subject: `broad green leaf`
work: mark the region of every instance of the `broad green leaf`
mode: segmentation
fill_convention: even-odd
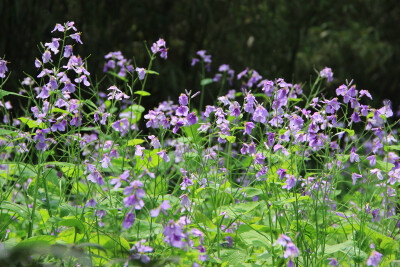
[[[398,150],[400,150],[400,145],[393,145],[389,146],[385,145],[384,148],[385,151]]]
[[[98,244],[108,250],[115,250],[125,252],[129,251],[130,247],[129,243],[125,238],[111,234],[103,234],[93,233],[90,235],[90,239],[89,243],[94,243]]]
[[[14,131],[1,128],[0,129],[0,136],[7,135],[14,136],[18,135],[18,132]]]
[[[151,94],[149,92],[140,90],[138,91],[136,91],[133,93],[141,96],[150,96]]]
[[[10,212],[11,212],[11,214],[15,213],[26,220],[29,220],[29,214],[26,208],[27,207],[24,207],[15,203],[6,201],[3,201],[0,205],[0,210],[6,210]]]
[[[328,254],[327,255],[331,254],[336,253],[343,250],[348,247],[353,245],[355,243],[351,240],[348,240],[343,243],[341,243],[333,245],[325,245],[324,254]],[[319,249],[318,253],[322,253],[321,249]]]
[[[227,136],[226,139],[228,142],[233,143],[236,141],[236,137],[234,136]]]
[[[51,113],[59,112],[60,113],[67,114],[71,115],[71,113],[65,110],[58,108],[52,108]]]
[[[21,97],[29,98],[29,97],[13,92],[7,91],[0,89],[0,97],[3,97],[9,95],[13,95]]]
[[[150,224],[147,220],[142,220],[136,219],[132,227],[131,228],[135,234],[140,239],[146,239],[159,234],[163,232],[163,228],[162,224],[158,224],[153,221],[151,225]]]
[[[208,78],[201,80],[201,86],[205,86],[209,84],[213,83],[213,79],[209,78]]]
[[[381,160],[376,160],[376,164],[377,168],[378,168],[383,171],[385,172],[389,172],[395,165],[389,162],[385,162]]]
[[[74,227],[76,232],[77,233],[81,233],[81,234],[85,232],[85,225],[79,220],[75,218],[65,218],[58,223],[60,227],[61,226]]]
[[[261,202],[257,202],[250,202],[242,203],[226,206],[221,207],[221,211],[225,211],[230,218],[235,218],[241,215],[248,213],[253,210],[258,206],[259,206]]]
[[[56,237],[55,236],[47,235],[38,235],[40,236],[35,236],[22,241],[17,244],[16,247],[19,248],[25,247],[30,248],[41,246],[49,246],[55,243],[56,239]]]
[[[213,229],[211,228],[216,228],[216,226],[205,214],[198,212],[196,212],[195,217],[196,222],[198,222],[202,227],[203,225],[206,226],[208,228]]]
[[[260,188],[249,187],[245,187],[244,190],[246,194],[247,197],[250,198],[251,198],[258,195],[258,196],[260,195],[264,195],[263,190],[259,189]]]
[[[69,228],[59,233],[57,237],[57,242],[60,243],[71,244],[79,242],[82,238],[83,238],[84,234],[77,233],[77,232],[75,229]]]
[[[224,262],[230,263],[229,264],[229,266],[237,266],[238,263],[242,263],[245,262],[247,255],[246,251],[245,250],[235,249],[224,249],[220,251],[220,259]]]
[[[288,101],[291,102],[297,102],[295,103],[300,102],[304,100],[301,98],[288,98]]]
[[[116,73],[108,71],[107,73],[125,82],[126,82],[130,81],[126,78],[122,76],[120,76]]]
[[[351,136],[353,136],[355,133],[355,131],[350,129],[341,128],[337,128],[343,131],[345,131]]]
[[[46,124],[42,123],[38,124],[37,121],[31,119],[29,118],[21,117],[17,119],[21,121],[21,122],[25,124],[30,128],[39,128],[44,129],[46,128]]]
[[[132,139],[128,141],[126,146],[135,146],[141,144],[145,142],[145,140],[141,139]]]
[[[249,225],[245,224],[239,226],[238,232],[239,236],[242,240],[247,246],[262,247],[268,247],[271,245],[271,241],[267,238],[265,234],[264,234],[259,231],[257,231]]]
[[[155,75],[159,75],[159,73],[155,71],[151,70],[146,70],[146,73]]]

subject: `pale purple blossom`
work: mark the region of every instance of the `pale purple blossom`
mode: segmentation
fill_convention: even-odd
[[[367,261],[367,265],[370,266],[379,266],[380,260],[381,262],[382,254],[376,251],[373,251]]]
[[[332,68],[325,67],[324,69],[320,71],[320,76],[323,78],[327,78],[328,83],[329,82],[333,81],[333,73],[331,69]]]

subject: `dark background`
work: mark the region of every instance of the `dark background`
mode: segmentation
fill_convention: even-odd
[[[342,0],[331,1],[313,0],[236,0],[138,0],[134,1],[104,0],[89,1],[75,0],[64,1],[58,0],[0,0],[0,57],[5,56],[12,74],[5,89],[17,91],[20,82],[24,77],[23,71],[33,75],[37,74],[34,64],[35,57],[42,58],[36,45],[51,41],[51,31],[57,23],[73,21],[82,35],[83,46],[78,46],[78,52],[82,57],[89,56],[88,69],[92,74],[92,78],[101,77],[105,53],[120,50],[128,58],[134,58],[139,66],[147,67],[148,58],[143,45],[146,40],[149,46],[161,36],[165,39],[169,48],[168,60],[157,59],[153,68],[162,75],[152,80],[147,89],[153,94],[146,104],[153,106],[169,97],[175,100],[184,89],[199,90],[199,69],[190,67],[190,63],[197,50],[204,49],[213,56],[212,70],[224,63],[228,64],[238,73],[247,66],[255,69],[265,78],[272,79],[281,77],[290,82],[310,82],[310,77],[315,78],[315,71],[327,66],[333,69],[335,80],[328,88],[331,92],[346,80],[354,79],[359,89],[368,89],[375,98],[372,105],[379,108],[383,99],[392,99],[394,112],[400,103],[400,0],[358,0],[354,1]]]

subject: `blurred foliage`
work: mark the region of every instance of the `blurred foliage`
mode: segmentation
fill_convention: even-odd
[[[190,68],[191,59],[197,50],[206,49],[213,57],[214,69],[225,62],[238,72],[248,66],[257,70],[263,77],[271,79],[282,77],[289,81],[308,81],[315,71],[327,66],[333,68],[335,80],[331,91],[347,79],[354,79],[359,89],[369,89],[380,103],[383,98],[390,98],[395,105],[399,105],[400,75],[400,2],[396,0],[378,1],[374,0],[334,1],[312,0],[189,0],[133,0],[129,1],[115,0],[67,0],[30,1],[26,0],[1,0],[0,5],[0,23],[1,27],[0,54],[10,61],[9,68],[13,73],[9,86],[16,88],[23,77],[22,70],[35,75],[34,58],[41,57],[36,47],[39,42],[49,42],[50,32],[56,23],[75,21],[84,43],[78,54],[89,57],[89,71],[96,77],[101,77],[105,53],[121,50],[127,58],[135,58],[138,65],[146,67],[148,58],[143,43],[147,40],[149,45],[160,37],[166,39],[169,52],[168,61],[157,60],[154,67],[162,75],[149,84],[149,89],[154,97],[148,100],[148,104],[153,106],[169,97],[174,98],[186,88],[197,91],[199,87],[199,70]]]

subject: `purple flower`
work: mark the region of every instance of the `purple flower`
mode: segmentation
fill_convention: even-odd
[[[187,194],[186,193],[184,194],[179,197],[181,200],[181,206],[184,208],[182,209],[186,209],[188,210],[190,208],[191,204],[191,202]]]
[[[50,62],[52,62],[51,58],[51,54],[49,50],[46,50],[43,54],[42,56],[42,60],[44,64]]]
[[[383,175],[382,177],[381,170],[376,168],[375,169],[371,169],[370,172],[372,175],[377,175],[377,177],[379,180],[383,180]]]
[[[124,195],[129,195],[128,197],[124,198],[123,202],[125,207],[129,207],[134,206],[135,209],[138,210],[142,209],[144,205],[144,203],[142,199],[145,195],[145,191],[140,187],[143,187],[143,183],[137,180],[136,180],[132,182],[131,182],[130,186],[126,187],[123,191]]]
[[[161,145],[158,138],[156,136],[152,135],[151,135],[147,137],[151,140],[150,145],[155,149],[161,148]]]
[[[179,97],[179,104],[182,106],[187,106],[188,104],[188,99],[187,95],[182,93]]]
[[[52,132],[56,132],[57,130],[60,131],[65,131],[65,130],[67,123],[65,119],[61,120],[63,121],[55,122],[57,123],[53,124],[51,128]]]
[[[111,160],[106,152],[103,156],[102,160],[100,160],[101,166],[104,168],[108,168],[108,166],[111,166],[112,168]]]
[[[94,208],[97,204],[97,203],[93,198],[89,200],[85,205],[85,207],[93,207]]]
[[[69,45],[65,46],[64,54],[62,55],[66,58],[69,58],[71,56],[73,52],[72,53],[73,49],[73,46],[72,45]]]
[[[262,87],[262,90],[267,96],[272,97],[273,93],[273,92],[276,88],[275,89],[274,82],[272,81],[266,80],[262,80],[258,85],[258,87]]]
[[[60,51],[58,50],[60,38],[53,38],[51,43],[45,43],[45,47],[49,48],[54,54],[56,54]]]
[[[337,265],[338,267],[338,261],[334,258],[328,258],[326,259],[330,261],[328,264],[328,265],[336,267]]]
[[[365,95],[366,96],[372,100],[372,97],[370,93],[366,90],[360,90],[359,95],[360,98]]]
[[[285,252],[284,253],[284,258],[286,258],[290,257],[290,258],[294,257],[298,257],[299,253],[299,250],[294,243],[290,242],[288,242],[286,248]]]
[[[123,228],[128,229],[132,226],[135,220],[135,216],[132,212],[128,212],[130,213],[127,213],[123,222]]]
[[[166,215],[168,215],[166,211],[167,210],[171,207],[168,200],[164,200],[158,208],[151,210],[150,215],[152,217],[158,217],[160,212],[160,211],[164,213]]]
[[[197,123],[198,122],[198,118],[195,112],[193,112],[189,114],[188,113],[187,120],[189,124],[189,125],[193,125]]]
[[[367,159],[367,161],[368,159],[371,167],[376,165],[376,156],[374,155],[370,155],[372,156],[368,156]]]
[[[85,86],[90,86],[90,82],[88,80],[86,75],[82,75],[80,76],[74,80],[76,83],[81,83],[82,81]]]
[[[128,132],[129,128],[129,123],[126,117],[122,119],[117,121],[112,124],[112,128],[113,127],[115,131],[120,132],[122,136]]]
[[[211,59],[211,55],[207,55],[205,50],[199,50],[198,52],[197,50],[197,55],[201,57],[202,58],[204,62],[210,64],[212,62]]]
[[[278,244],[285,247],[289,241],[290,242],[291,242],[291,238],[284,234],[281,234],[278,238],[276,242],[276,244]]]
[[[296,185],[296,179],[294,175],[286,175],[287,178],[285,182],[286,183],[283,187],[282,185],[282,189],[285,189],[285,187],[288,191]]]
[[[254,104],[256,103],[256,99],[255,98],[251,93],[247,93],[246,97],[245,98],[244,110],[249,113],[252,114],[254,111]]]
[[[197,58],[193,58],[191,64],[191,66],[194,66],[198,61],[199,63],[199,59]]]
[[[180,183],[181,187],[181,190],[186,190],[187,187],[193,185],[193,180],[189,178],[184,174],[183,180],[181,184]]]
[[[229,110],[231,111],[231,116],[235,116],[236,118],[240,116],[241,112],[240,110],[240,106],[238,102],[236,101],[234,101],[234,102],[230,104]]]
[[[165,148],[164,150],[160,150],[162,151],[155,153],[162,158],[164,158],[162,159],[166,162],[169,162],[170,160],[170,159],[167,154]]]
[[[256,108],[256,109],[253,114],[253,118],[252,116],[253,121],[258,122],[265,123],[269,114],[265,108],[263,106],[259,105]]]
[[[379,262],[381,261],[382,255],[382,254],[376,251],[373,251],[367,261],[367,265],[370,266],[379,266]]]
[[[257,153],[255,156],[254,163],[256,164],[260,164],[260,165],[264,164],[264,162],[265,156],[261,153]]]
[[[136,145],[135,150],[135,156],[138,156],[143,157],[143,152],[145,149],[146,148],[139,145]]]
[[[164,227],[163,234],[165,236],[164,241],[170,245],[177,248],[182,248],[186,247],[187,243],[185,242],[186,236],[180,226],[177,224],[172,220],[170,220],[167,225],[168,226]]]
[[[372,211],[372,215],[373,217],[372,222],[376,222],[374,221],[379,222],[381,220],[381,216],[379,212],[379,209],[376,209]]]
[[[150,262],[150,257],[144,254],[154,251],[152,250],[154,249],[148,246],[145,246],[146,241],[147,240],[143,239],[142,240],[136,243],[130,250],[132,252],[136,254],[131,255],[132,259],[138,260],[140,259],[142,263],[146,263],[145,264]]]
[[[143,68],[136,67],[136,72],[138,72],[139,79],[142,80],[145,78],[146,70]]]
[[[186,117],[188,115],[189,109],[187,106],[181,106],[176,109],[176,114],[177,116],[181,116]]]
[[[351,163],[356,162],[360,162],[360,160],[359,155],[354,152],[356,152],[356,148],[354,145],[351,151],[350,157],[350,161]]]
[[[167,51],[166,44],[164,40],[165,39],[160,38],[157,42],[152,44],[151,50],[154,55],[160,52],[160,57],[166,59],[167,59]]]
[[[281,168],[277,170],[277,173],[280,180],[283,180],[284,176],[285,178],[286,173],[286,169],[283,169]]]
[[[8,62],[0,58],[0,78],[5,78],[5,75],[8,70],[7,66],[6,65]]]
[[[323,78],[327,78],[327,81],[330,82],[333,80],[333,73],[331,69],[332,68],[325,67],[324,69],[320,71],[320,76]]]
[[[75,34],[71,34],[70,37],[78,43],[83,44],[80,38],[81,33],[73,33]]]
[[[250,135],[251,135],[252,131],[255,127],[254,123],[252,122],[244,122],[245,130],[244,128],[244,133]]]
[[[362,175],[355,173],[353,173],[352,176],[353,183],[351,184],[355,185],[357,181],[357,179],[362,178]]]
[[[62,26],[62,25],[57,23],[55,27],[51,32],[52,33],[57,30],[57,31],[62,32],[66,31],[65,30],[64,26]]]

